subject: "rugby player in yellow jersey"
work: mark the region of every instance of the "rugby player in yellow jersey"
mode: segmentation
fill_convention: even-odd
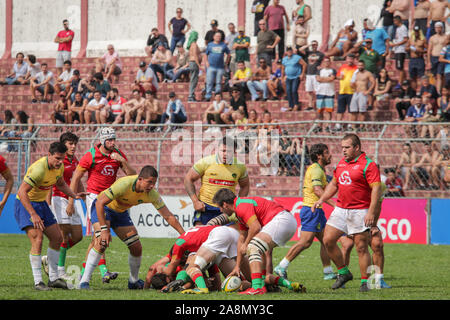
[[[324,267],[324,280],[330,280],[336,278],[331,266],[330,259],[323,244],[323,231],[327,221],[322,207],[318,208],[314,213],[310,209],[323,193],[327,183],[325,168],[331,161],[331,155],[327,145],[319,143],[312,146],[310,153],[313,164],[309,166],[305,174],[303,189],[303,205],[300,212],[301,226],[301,233],[298,242],[291,247],[287,254],[279,264],[275,267],[274,272],[281,277],[287,278],[287,269],[290,263],[304,250],[310,247],[315,237],[320,241],[321,245],[320,253],[322,262]],[[330,199],[326,203],[334,207],[335,205],[334,201]]]
[[[218,150],[216,154],[205,157],[201,159],[190,168],[184,179],[185,188],[192,201],[195,210],[194,214],[193,225],[206,225],[208,221],[220,215],[220,209],[214,204],[212,200],[216,192],[222,188],[227,188],[235,193],[236,185],[239,185],[239,197],[244,197],[248,195],[250,187],[250,183],[245,164],[238,162],[234,155],[236,148],[236,143],[233,138],[225,136],[219,141]],[[201,179],[201,186],[197,197],[195,182]]]
[[[62,240],[62,234],[55,218],[46,201],[47,195],[51,188],[56,185],[60,191],[72,198],[77,199],[86,194],[84,192],[74,193],[66,183],[63,178],[64,168],[63,163],[67,149],[65,145],[59,142],[55,142],[50,145],[47,157],[43,157],[32,164],[28,169],[24,179],[18,190],[15,205],[15,218],[21,230],[25,231],[31,243],[31,248],[29,256],[36,290],[41,290],[45,291],[51,288],[59,288],[68,289],[67,284],[63,279],[59,279],[57,267],[59,258],[59,250]],[[42,242],[44,233],[49,240],[49,244],[47,252],[49,272],[49,280],[47,287],[42,280],[41,261]]]
[[[128,261],[130,269],[128,284],[128,289],[143,289],[144,285],[144,281],[139,279],[139,271],[141,262],[142,248],[137,231],[130,217],[128,209],[136,205],[144,203],[151,203],[171,226],[181,234],[183,234],[184,230],[176,218],[168,209],[157,191],[153,189],[158,177],[158,173],[154,167],[150,166],[146,166],[141,169],[139,175],[127,176],[119,179],[115,182],[107,189],[101,192],[94,201],[91,207],[91,220],[93,224],[95,239],[94,247],[89,251],[85,271],[80,281],[79,289],[89,289],[89,282],[93,272],[106,248],[108,247],[111,240],[110,228],[112,228],[119,238],[128,246],[129,252]]]

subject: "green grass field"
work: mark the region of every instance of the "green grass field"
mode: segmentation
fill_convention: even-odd
[[[352,252],[350,269],[354,275],[354,280],[346,284],[346,288],[335,291],[330,289],[333,281],[322,281],[322,268],[319,256],[319,245],[315,242],[312,247],[304,252],[290,265],[288,275],[291,280],[299,281],[307,287],[307,294],[294,293],[284,289],[282,293],[272,293],[262,296],[244,297],[249,300],[333,300],[337,299],[354,300],[398,300],[435,300],[450,299],[450,287],[448,267],[450,260],[450,246],[415,245],[399,244],[385,244],[385,279],[388,284],[392,285],[393,289],[373,290],[367,293],[359,293],[359,270],[356,252]],[[53,290],[49,292],[38,292],[34,290],[31,270],[28,254],[30,246],[26,235],[9,235],[1,234],[0,239],[0,299],[11,300],[129,300],[206,300],[210,299],[231,300],[244,299],[240,294],[216,292],[208,295],[184,295],[177,293],[163,294],[154,290],[132,291],[127,289],[128,271],[128,249],[116,236],[107,252],[107,262],[109,270],[119,272],[119,277],[109,284],[102,284],[98,268],[92,278],[90,291],[68,290]],[[174,239],[141,239],[143,246],[143,256],[140,275],[144,280],[149,266],[167,253]],[[83,261],[90,238],[86,237],[83,241],[68,251],[66,267],[79,267]],[[288,247],[274,249],[274,264],[278,263],[287,251]],[[45,254],[48,241],[44,240],[43,254]],[[43,281],[48,281],[45,273]]]

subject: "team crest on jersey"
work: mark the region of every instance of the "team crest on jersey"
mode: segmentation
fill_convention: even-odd
[[[113,176],[115,175],[115,171],[113,167],[111,165],[107,165],[102,169],[101,174],[107,176]]]
[[[348,171],[343,171],[339,177],[339,183],[345,185],[350,185],[352,182],[350,175]]]

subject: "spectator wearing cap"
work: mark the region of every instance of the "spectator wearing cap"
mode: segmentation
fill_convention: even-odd
[[[72,64],[70,60],[68,60],[64,62],[64,63],[62,71],[57,79],[56,79],[54,87],[55,88],[55,92],[58,96],[62,91],[65,95],[68,93],[73,75],[73,73]]]
[[[406,50],[409,54],[410,58],[409,67],[409,76],[412,82],[413,89],[417,89],[417,80],[422,77],[425,73],[425,63],[424,56],[426,52],[426,39],[424,35],[421,31],[419,26],[415,25],[406,46]]]
[[[416,96],[416,92],[411,86],[409,81],[408,80],[404,80],[401,84],[400,88],[395,89],[394,91],[396,96],[394,101],[395,105],[398,114],[398,118],[401,122],[405,119],[405,115],[407,111],[411,105],[411,101],[414,96]]]
[[[284,58],[285,42],[285,28],[289,33],[290,27],[289,17],[286,11],[284,6],[280,5],[280,0],[273,0],[273,4],[267,7],[264,12],[264,20],[266,20],[268,25],[268,29],[276,33],[280,37],[280,41],[278,43],[278,58]]]
[[[402,18],[399,16],[395,16],[394,19],[395,31],[395,35],[393,41],[391,41],[389,45],[393,52],[394,52],[394,56],[396,65],[396,69],[399,74],[399,82],[402,83],[405,78],[404,62],[406,58],[406,45],[409,39],[408,34],[408,30],[406,26],[402,22]]]
[[[205,98],[208,102],[211,99],[213,86],[215,85],[215,92],[221,92],[222,86],[222,78],[225,71],[225,65],[228,65],[231,59],[230,52],[227,45],[222,41],[222,35],[219,31],[214,34],[214,40],[208,44],[206,50],[205,54],[207,58],[206,61],[207,72],[206,77],[206,91]]]
[[[153,28],[147,40],[147,45],[145,49],[146,54],[150,57],[151,57],[154,52],[155,52],[157,48],[157,44],[161,42],[162,43],[164,44],[166,48],[169,48],[168,41],[165,35],[164,35],[160,33],[159,32],[158,28]]]
[[[176,94],[173,91],[169,93],[169,99],[165,113],[162,116],[161,122],[162,124],[169,123],[176,124],[181,123],[185,123],[187,120],[187,115],[184,106],[180,100],[176,98]]]
[[[266,24],[266,20],[262,19],[259,22],[260,31],[258,32],[257,39],[257,56],[258,62],[261,58],[265,60],[270,68],[272,65],[272,61],[275,57],[274,53],[274,49],[281,40],[280,36],[278,36],[274,31],[268,30]],[[280,56],[279,59],[283,59]]]
[[[174,68],[167,71],[167,77],[169,80],[169,82],[175,82],[179,79],[184,77],[186,79],[190,72],[189,65],[189,56],[186,52],[181,42],[179,42],[176,47],[177,49],[176,64]]]
[[[354,48],[350,51],[359,54],[359,60],[365,62],[365,69],[369,71],[375,75],[378,73],[377,71],[380,66],[381,68],[381,57],[378,52],[373,49],[373,40],[370,38],[366,38],[366,39],[356,44]]]
[[[238,112],[242,111],[243,112],[245,117],[248,118],[248,111],[246,102],[244,98],[242,97],[240,89],[237,87],[232,87],[231,94],[231,98],[229,104],[230,108],[221,114],[221,118],[224,123],[228,124],[235,123],[237,119],[238,113]]]
[[[74,69],[73,72],[73,76],[71,81],[70,84],[69,90],[67,94],[67,97],[70,97],[71,101],[74,101],[75,95],[77,92],[81,91],[81,89],[80,84],[82,79],[81,79],[79,70],[78,69]]]
[[[190,69],[189,78],[189,92],[188,101],[192,102],[196,101],[195,96],[195,90],[197,86],[200,67],[202,60],[202,56],[201,51],[197,43],[198,39],[198,31],[192,31],[189,36],[187,47],[189,51],[189,71]]]
[[[444,87],[450,88],[450,35],[447,35],[446,41],[446,45],[443,48],[440,54],[439,61],[444,64],[444,77],[445,80],[443,88]]]
[[[264,12],[266,8],[269,4],[270,0],[254,0],[252,4],[251,12],[255,15],[254,18],[254,36],[258,36],[257,35],[260,30],[260,28],[258,24],[260,20],[264,18]]]
[[[105,77],[109,83],[113,83],[112,78],[113,74],[117,83],[119,76],[122,72],[122,63],[118,54],[113,45],[109,44],[107,47],[107,51],[102,57],[97,59],[96,64],[96,72],[105,72]]]
[[[216,32],[219,32],[221,34],[220,41],[220,42],[224,42],[225,40],[225,34],[222,30],[218,28],[218,21],[214,19],[210,22],[211,29],[207,31],[207,32],[204,38],[205,42],[205,46],[208,46],[209,43],[214,41],[214,36]]]
[[[171,19],[168,24],[168,28],[172,35],[171,41],[170,48],[172,55],[178,43],[184,44],[186,39],[185,35],[191,28],[190,23],[182,16],[183,12],[182,8],[176,8],[176,16]]]
[[[298,95],[298,90],[300,83],[300,81],[305,79],[306,69],[307,66],[304,60],[298,55],[293,53],[293,48],[289,46],[286,50],[286,56],[282,60],[282,72],[286,86],[286,91],[287,97],[289,104],[289,109],[295,111],[300,110],[299,100]]]
[[[388,34],[383,27],[377,28],[376,29],[371,19],[365,19],[365,23],[366,25],[367,31],[365,35],[365,39],[372,39],[373,43],[372,42],[372,47],[380,56],[381,60],[381,64],[380,68],[384,68],[385,66],[386,57],[389,55],[389,44],[390,38]]]
[[[428,49],[427,54],[427,58],[428,68],[436,79],[436,86],[439,92],[442,87],[442,80],[444,72],[445,64],[441,63],[439,59],[442,50],[447,44],[447,37],[444,32],[444,27],[443,23],[439,21],[435,23],[434,27],[437,33],[430,37]]]
[[[139,65],[139,69],[136,76],[134,83],[132,86],[131,90],[137,89],[143,95],[146,91],[150,91],[156,93],[158,89],[158,83],[154,71],[149,67],[147,65],[144,61],[141,61]]]
[[[171,51],[167,49],[163,43],[159,42],[157,45],[157,49],[154,53],[152,57],[150,67],[157,76],[158,72],[161,76],[160,82],[166,80],[167,76],[167,70],[173,69],[172,60],[173,57]]]
[[[450,9],[450,5],[447,0],[436,0],[431,3],[427,22],[427,27],[429,27],[430,31],[430,37],[437,33],[436,26],[437,23],[442,23],[443,31],[445,34],[445,24],[448,17],[446,14],[447,9]]]
[[[250,37],[248,37],[245,33],[245,27],[243,26],[239,26],[238,29],[238,36],[234,39],[232,47],[235,52],[235,61],[244,61],[247,67],[250,67],[250,56],[249,52],[250,44]]]
[[[349,52],[353,47],[357,40],[358,36],[357,32],[354,29],[355,24],[353,19],[349,19],[344,23],[344,28],[339,31],[336,38],[331,45],[329,50],[324,54],[329,57],[335,56],[339,56],[346,57]]]

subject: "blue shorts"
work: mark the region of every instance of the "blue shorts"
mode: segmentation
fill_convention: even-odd
[[[106,221],[110,221],[110,226],[113,230],[114,229],[118,227],[132,226],[134,225],[129,214],[129,211],[127,210],[123,212],[117,212],[113,210],[106,206],[104,206],[105,216]],[[96,203],[97,199],[95,199],[92,204],[91,207],[91,221],[92,225],[99,222],[98,220],[96,208]]]
[[[353,95],[354,94],[339,94],[338,97],[338,104],[337,113],[345,113],[347,109],[350,105]]]
[[[203,212],[194,211],[193,226],[197,222],[201,222],[201,224],[206,225],[209,221],[210,220],[222,214],[219,207],[215,207],[207,204],[205,202],[205,211]]]
[[[32,202],[31,200],[31,204],[34,209],[43,222],[45,228],[57,223],[53,213],[48,205],[46,201],[38,202]],[[19,199],[16,198],[15,201],[14,215],[17,223],[22,231],[23,230],[28,227],[34,227],[30,214],[25,208]]]
[[[301,227],[301,231],[316,232],[321,232],[325,227],[327,220],[324,213],[323,209],[319,208],[315,209],[314,214],[311,210],[311,207],[303,206],[300,212]]]
[[[327,112],[332,112],[334,107],[334,96],[317,95],[316,98],[316,106],[318,110],[318,112],[326,111]]]

